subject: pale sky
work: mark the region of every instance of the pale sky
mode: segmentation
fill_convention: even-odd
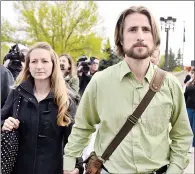
[[[114,46],[114,31],[116,22],[121,12],[125,9],[133,5],[142,5],[147,7],[152,13],[158,22],[160,27],[160,17],[165,17],[171,16],[177,19],[174,32],[170,29],[169,36],[169,48],[171,47],[176,54],[179,48],[183,51],[183,36],[184,20],[185,22],[185,35],[186,41],[184,45],[184,65],[190,65],[191,60],[194,60],[194,1],[97,1],[99,9],[99,14],[104,21],[102,25],[105,29],[104,36],[109,38],[112,46]],[[15,12],[13,8],[13,2],[9,1],[1,1],[1,16],[6,18],[13,23],[17,23],[16,16]],[[166,34],[163,29],[161,32],[161,54],[164,54],[165,50],[166,42]]]

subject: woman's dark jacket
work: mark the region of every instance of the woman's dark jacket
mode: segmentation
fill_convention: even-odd
[[[51,91],[46,98],[38,103],[38,102],[33,94],[33,86],[34,88],[33,80],[29,79],[11,91],[1,112],[2,125],[6,119],[10,116],[14,116],[16,112],[17,105],[19,105],[19,118],[20,123],[18,129],[20,134],[19,145],[19,150],[16,163],[13,174],[63,174],[63,153],[64,145],[67,143],[68,137],[70,134],[73,123],[66,127],[61,127],[57,125],[57,118],[58,108],[54,101],[54,95]],[[75,101],[71,99],[69,110],[70,115],[74,117],[76,110],[76,106]],[[79,170],[83,170],[82,165],[76,164],[81,169]],[[21,95],[21,101],[19,104],[18,99]],[[79,159],[79,162],[82,162],[82,159]]]
[[[185,95],[186,107],[188,108],[195,109],[195,85],[189,85],[191,86],[187,86],[185,90],[184,97]]]
[[[187,74],[184,80],[184,84],[186,84],[191,78],[191,77],[188,73],[188,76]]]

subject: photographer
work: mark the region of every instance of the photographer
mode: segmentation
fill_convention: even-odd
[[[6,68],[9,69],[12,74],[14,78],[15,81],[18,75],[22,69],[22,64],[23,64],[25,60],[24,55],[20,50],[18,46],[18,44],[15,44],[17,45],[12,46],[9,52],[4,58],[3,62]]]
[[[95,57],[90,57],[90,73],[92,76],[98,71],[99,65],[99,60]]]
[[[84,55],[82,56],[78,59],[77,63],[78,71],[77,69],[79,80],[79,93],[82,97],[82,95],[86,87],[91,79],[92,75],[90,73],[90,65],[91,63],[87,56]]]

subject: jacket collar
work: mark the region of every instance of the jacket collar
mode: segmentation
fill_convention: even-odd
[[[30,76],[27,80],[20,84],[18,88],[21,87],[22,88],[27,92],[34,96],[34,90],[33,92],[34,88],[34,79],[31,77]],[[46,99],[49,98],[54,98],[54,93],[52,89],[51,90],[46,98]]]

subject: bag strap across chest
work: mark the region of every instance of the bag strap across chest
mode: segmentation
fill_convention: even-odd
[[[117,147],[138,121],[138,120],[141,116],[156,93],[157,92],[159,92],[164,79],[166,75],[166,72],[163,70],[159,68],[157,68],[150,83],[148,92],[146,94],[140,103],[135,110],[128,118],[123,126],[104,152],[101,158],[105,161],[109,159],[109,158]]]

